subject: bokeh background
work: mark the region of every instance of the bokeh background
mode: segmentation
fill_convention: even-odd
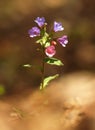
[[[31,63],[32,64],[40,64],[41,62],[41,55],[36,51],[37,47],[35,43],[34,39],[29,38],[28,34],[28,30],[33,26],[35,25],[34,21],[33,20],[37,17],[45,17],[49,28],[52,26],[54,21],[61,21],[65,29],[63,33],[64,34],[68,35],[69,42],[66,48],[58,47],[56,57],[62,60],[64,64],[64,66],[63,67],[47,66],[46,72],[46,76],[51,75],[58,73],[61,75],[63,75],[67,73],[84,70],[91,71],[95,72],[95,1],[93,0],[37,0],[1,0],[0,3],[0,90],[1,96],[5,91],[8,93],[18,90],[21,91],[24,89],[31,87],[35,88],[38,87],[40,82],[41,78],[40,72],[35,70],[36,69],[27,69],[22,67],[23,64]]]

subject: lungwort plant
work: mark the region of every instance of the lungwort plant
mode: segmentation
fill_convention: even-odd
[[[62,23],[54,21],[53,27],[51,31],[50,32],[49,34],[47,31],[47,24],[44,17],[38,17],[33,21],[38,25],[33,27],[28,31],[29,36],[32,38],[36,37],[37,38],[36,43],[41,45],[39,49],[42,54],[42,64],[40,68],[39,66],[42,76],[42,80],[40,85],[40,89],[44,89],[48,84],[49,82],[59,76],[57,75],[59,74],[52,75],[54,76],[45,77],[45,64],[55,65],[58,66],[62,66],[63,64],[60,60],[54,57],[54,56],[56,53],[56,47],[57,49],[56,45],[59,44],[63,46],[61,47],[66,47],[66,45],[68,42],[67,35],[64,35],[58,38],[54,38],[54,34],[60,31],[63,31],[64,30],[64,26],[63,28]],[[24,65],[24,67],[31,67],[33,66],[29,64],[25,64],[27,65]]]

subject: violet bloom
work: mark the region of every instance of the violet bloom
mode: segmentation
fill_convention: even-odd
[[[32,37],[40,36],[40,29],[37,27],[32,27],[28,32],[31,38]]]
[[[43,27],[41,26],[45,25],[45,18],[43,17],[38,17],[34,20],[38,25],[39,27]]]
[[[56,40],[64,47],[66,47],[66,45],[68,42],[67,35],[65,35],[61,37]]]
[[[64,27],[62,27],[62,23],[58,22],[55,21],[54,24],[54,30],[55,32],[59,31],[63,31],[64,29]]]
[[[52,46],[48,46],[45,50],[45,54],[49,57],[53,57],[56,53],[55,46],[51,45]]]

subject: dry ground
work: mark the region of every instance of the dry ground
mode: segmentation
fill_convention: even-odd
[[[29,90],[25,93],[17,95],[7,97],[1,100],[0,101],[0,130],[95,130],[95,125],[94,127],[95,119],[95,110],[94,112],[95,106],[95,76],[93,73],[87,72],[75,72],[77,73],[68,74],[54,81],[48,86],[46,90],[42,91],[37,90],[33,92],[31,91],[33,90]]]

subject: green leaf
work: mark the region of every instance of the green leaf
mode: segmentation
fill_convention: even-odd
[[[49,35],[46,33],[45,34],[42,38],[43,45],[44,44],[47,42],[48,38]]]
[[[22,66],[24,67],[26,67],[29,68],[33,66],[29,64],[25,64],[25,65]]]
[[[42,69],[42,67],[40,66],[28,64],[24,64],[26,65],[23,65],[23,67],[29,68],[33,67],[31,68],[37,69],[41,71]]]
[[[49,38],[49,34],[45,32],[43,36],[35,42],[38,43],[42,44],[40,45],[45,45]]]
[[[48,84],[50,81],[58,77],[60,75],[58,74],[57,74],[53,76],[50,76],[44,79],[43,85],[43,87],[41,82],[40,86],[40,90],[44,89]]]
[[[45,44],[45,48],[46,47],[50,46],[50,42],[46,42]]]
[[[53,65],[62,66],[64,64],[61,62],[62,61],[56,58],[54,58],[46,57],[45,60],[46,63],[49,64]]]
[[[42,43],[42,39],[39,39],[35,42],[38,43]]]

